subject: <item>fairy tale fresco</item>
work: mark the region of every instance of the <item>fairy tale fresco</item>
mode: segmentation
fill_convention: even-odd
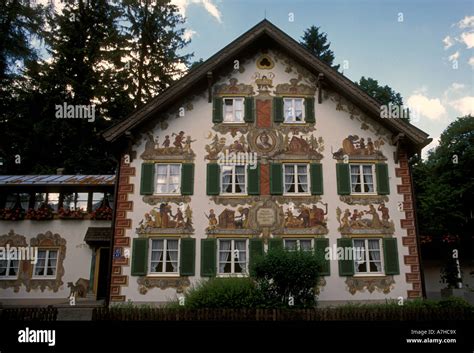
[[[390,121],[379,116],[379,106],[346,78],[320,62],[279,29],[265,20],[185,76],[146,106],[104,133],[104,138],[122,149],[118,186],[118,204],[114,227],[114,254],[110,295],[111,302],[165,302],[175,298],[198,281],[213,277],[247,276],[252,258],[276,247],[324,252],[329,247],[361,247],[366,253],[365,260],[341,261],[326,259],[318,291],[321,302],[378,301],[401,297],[417,298],[421,296],[421,290],[411,189],[407,161],[409,156],[427,143],[427,134],[403,121]]]

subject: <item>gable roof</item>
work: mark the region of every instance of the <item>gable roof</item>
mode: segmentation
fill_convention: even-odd
[[[384,119],[380,117],[380,104],[362,90],[353,82],[316,57],[296,41],[267,20],[265,19],[239,37],[174,83],[163,92],[135,111],[125,119],[109,128],[103,133],[103,137],[110,142],[115,141],[124,135],[126,131],[131,131],[137,128],[150,118],[163,111],[196,87],[207,87],[207,73],[222,70],[223,65],[230,65],[236,57],[240,56],[243,50],[253,47],[258,47],[256,43],[267,45],[273,43],[316,75],[323,73],[325,84],[351,101],[368,115],[396,134],[403,133],[412,146],[414,151],[419,150],[431,142],[428,134],[414,126],[400,119]]]

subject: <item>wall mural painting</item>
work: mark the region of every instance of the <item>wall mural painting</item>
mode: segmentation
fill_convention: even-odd
[[[261,95],[266,95],[270,94],[271,90],[273,90],[273,80],[275,76],[275,74],[271,72],[265,73],[256,72],[252,77],[255,81],[255,83],[257,86],[258,93]]]
[[[0,288],[4,289],[9,288],[13,288],[15,293],[19,292],[21,284],[28,278],[27,274],[29,265],[26,261],[20,261],[18,268],[18,274],[16,278],[4,279],[0,281]],[[8,234],[0,235],[0,246],[5,247],[8,245],[11,247],[22,247],[26,248],[27,246],[26,238],[22,235],[16,234],[12,229]],[[1,270],[3,270],[2,275],[5,275],[6,271],[6,268]]]
[[[214,209],[210,209],[209,214],[204,213],[209,223],[206,230],[227,229],[249,229],[249,218],[250,208],[239,206],[236,211],[226,208],[217,216]]]
[[[385,203],[381,203],[377,208],[372,204],[368,205],[368,210],[363,210],[353,209],[352,213],[348,208],[343,212],[338,206],[336,210],[337,219],[339,223],[339,227],[338,230],[343,234],[359,234],[376,233],[393,234],[394,230],[394,224],[392,220],[390,220],[389,210],[385,205]]]
[[[276,86],[275,93],[278,96],[290,95],[309,96],[314,96],[316,91],[316,87],[307,85],[300,83],[299,79],[294,78],[290,79],[290,83],[279,84]]]
[[[385,144],[384,140],[380,137],[374,140],[370,137],[364,138],[357,135],[350,135],[342,141],[342,147],[336,152],[332,154],[335,159],[342,159],[346,155],[352,158],[365,158],[382,159],[386,159],[380,149]]]
[[[311,159],[318,159],[318,160],[323,158],[322,152],[324,151],[324,141],[322,137],[316,138],[313,134],[308,137],[300,137],[294,134],[290,138],[288,134],[284,136],[283,142],[283,146],[282,150],[280,154],[285,155],[297,155],[306,156]]]
[[[139,222],[139,226],[136,230],[138,234],[157,233],[189,233],[193,232],[192,211],[189,205],[183,203],[177,204],[172,204],[163,202],[157,207],[155,207],[145,214],[143,219]]]
[[[296,233],[300,234],[301,232],[315,234],[327,234],[328,232],[327,224],[328,204],[318,201],[317,203],[307,204],[300,204],[296,207],[293,202],[290,202],[284,213],[284,221],[282,233],[287,234]],[[318,207],[319,203],[322,207]]]
[[[215,88],[215,94],[220,95],[230,95],[228,94],[236,95],[249,96],[253,96],[254,94],[253,86],[242,83],[238,83],[238,79],[234,78],[230,78],[228,84],[224,84],[218,85]]]
[[[196,156],[191,147],[191,143],[196,142],[188,135],[186,135],[184,131],[178,131],[180,132],[169,134],[164,136],[163,141],[159,141],[158,137],[155,138],[151,133],[147,133],[147,137],[145,145],[145,150],[141,156],[142,159],[161,159],[165,158],[176,157],[179,159],[192,159]]]
[[[211,143],[205,146],[207,154],[204,158],[208,160],[217,160],[220,153],[243,153],[250,152],[250,149],[246,141],[245,136],[241,134],[239,138],[234,139],[231,143],[227,145],[227,141],[225,137],[219,137],[217,133],[215,134],[210,132],[207,138],[211,140]]]

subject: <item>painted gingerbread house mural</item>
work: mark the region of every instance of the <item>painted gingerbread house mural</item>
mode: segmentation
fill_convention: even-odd
[[[105,132],[104,137],[121,151],[113,241],[114,245],[110,293],[111,302],[125,301],[162,303],[175,298],[198,280],[215,276],[246,276],[253,257],[262,254],[270,248],[280,246],[290,249],[316,250],[322,253],[330,247],[359,248],[363,253],[350,260],[326,260],[318,300],[329,302],[362,301],[381,301],[391,298],[416,298],[422,295],[411,182],[407,158],[430,142],[427,134],[404,121],[380,118],[380,106],[345,77],[311,55],[295,41],[265,19],[220,51],[129,117]]]

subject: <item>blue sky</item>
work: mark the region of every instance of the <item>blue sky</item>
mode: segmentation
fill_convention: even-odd
[[[266,18],[298,41],[305,29],[312,25],[320,26],[327,34],[336,57],[335,62],[343,64],[345,60],[348,67],[343,73],[352,80],[359,80],[361,76],[371,77],[401,93],[406,105],[419,112],[414,124],[428,133],[436,140],[431,146],[435,145],[440,134],[456,117],[474,112],[474,0],[460,0],[432,1],[424,0],[400,1],[351,0],[314,1],[304,0],[173,0],[187,20],[186,24],[187,32],[192,41],[187,50],[194,52],[196,60],[200,58],[206,59],[263,19],[266,12]],[[293,12],[294,22],[289,20]]]

